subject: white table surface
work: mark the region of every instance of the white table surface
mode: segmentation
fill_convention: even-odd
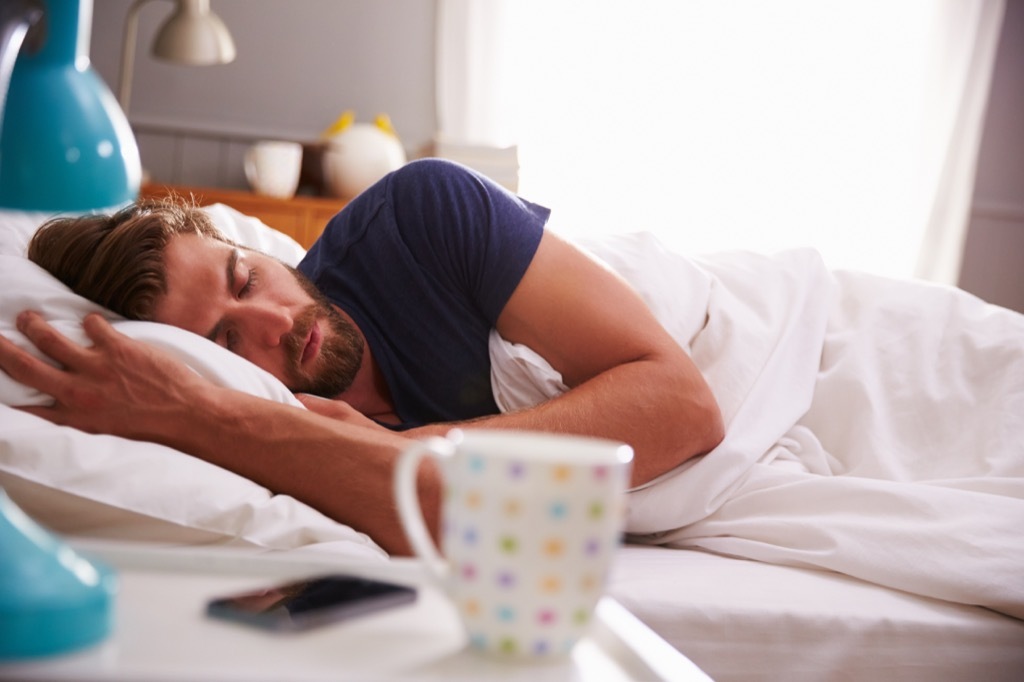
[[[145,681],[201,680],[258,682],[264,680],[521,680],[532,682],[583,680],[708,680],[702,671],[612,599],[602,599],[590,636],[577,645],[570,657],[556,662],[526,663],[498,659],[469,650],[458,617],[441,592],[424,580],[417,563],[398,559],[385,563],[343,563],[322,555],[258,555],[245,551],[207,548],[167,549],[84,541],[75,545],[116,568],[119,577],[115,633],[101,644],[75,653],[15,663],[0,663],[0,680],[120,680]],[[353,573],[417,586],[417,602],[301,633],[273,633],[205,616],[205,603],[211,598],[328,571]]]

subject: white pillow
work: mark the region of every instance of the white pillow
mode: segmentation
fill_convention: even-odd
[[[52,217],[56,217],[55,214],[40,212],[15,211],[0,208],[0,254],[23,256],[26,252],[29,240],[39,226]]]
[[[304,249],[292,238],[267,226],[258,219],[244,214],[224,204],[214,204],[203,209],[222,233],[229,239],[237,243],[270,255],[292,266],[296,266],[305,254]]]
[[[48,403],[50,398],[15,382],[0,371],[0,485],[21,508],[45,526],[59,533],[106,538],[182,544],[229,544],[288,549],[323,543],[354,556],[380,558],[387,556],[368,537],[285,495],[275,495],[245,478],[165,446],[100,435],[92,435],[50,423],[8,406]],[[167,349],[209,380],[275,401],[301,406],[284,386],[268,373],[199,336],[167,325],[123,320],[74,294],[49,274],[20,255],[9,255],[25,243],[25,222],[11,221],[9,213],[0,215],[0,332],[22,347],[41,356],[14,327],[15,316],[26,307],[38,310],[54,325],[78,343],[87,342],[79,320],[90,311],[102,311],[121,332]],[[287,237],[227,207],[215,207],[209,212],[228,237],[294,263],[301,257],[302,249]]]

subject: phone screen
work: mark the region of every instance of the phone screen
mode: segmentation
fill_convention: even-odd
[[[416,593],[414,588],[360,577],[341,575],[328,575],[274,586],[210,600],[207,607],[208,615],[275,630],[300,630],[415,601]]]

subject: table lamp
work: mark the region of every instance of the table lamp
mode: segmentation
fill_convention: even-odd
[[[31,211],[80,212],[117,207],[137,198],[142,175],[137,143],[126,118],[110,90],[92,68],[88,56],[92,14],[92,0],[4,0],[0,5],[0,23],[4,40],[0,62],[6,92],[0,130],[0,208]]]
[[[199,66],[225,64],[232,62],[236,56],[236,50],[232,36],[221,19],[210,9],[210,0],[175,0],[176,6],[174,11],[158,30],[151,52],[155,57],[174,63]],[[150,0],[136,0],[129,10],[126,21],[122,52],[119,92],[119,101],[124,113],[129,111],[139,12]]]
[[[113,603],[116,592],[116,574],[101,563],[85,559],[33,521],[0,489],[0,595],[0,661],[16,660],[62,653],[93,645],[105,639],[112,632],[114,615]]]

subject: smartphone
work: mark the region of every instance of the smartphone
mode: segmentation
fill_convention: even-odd
[[[411,587],[348,575],[326,575],[213,599],[207,603],[207,615],[277,631],[298,631],[412,602],[416,600],[416,590]]]

